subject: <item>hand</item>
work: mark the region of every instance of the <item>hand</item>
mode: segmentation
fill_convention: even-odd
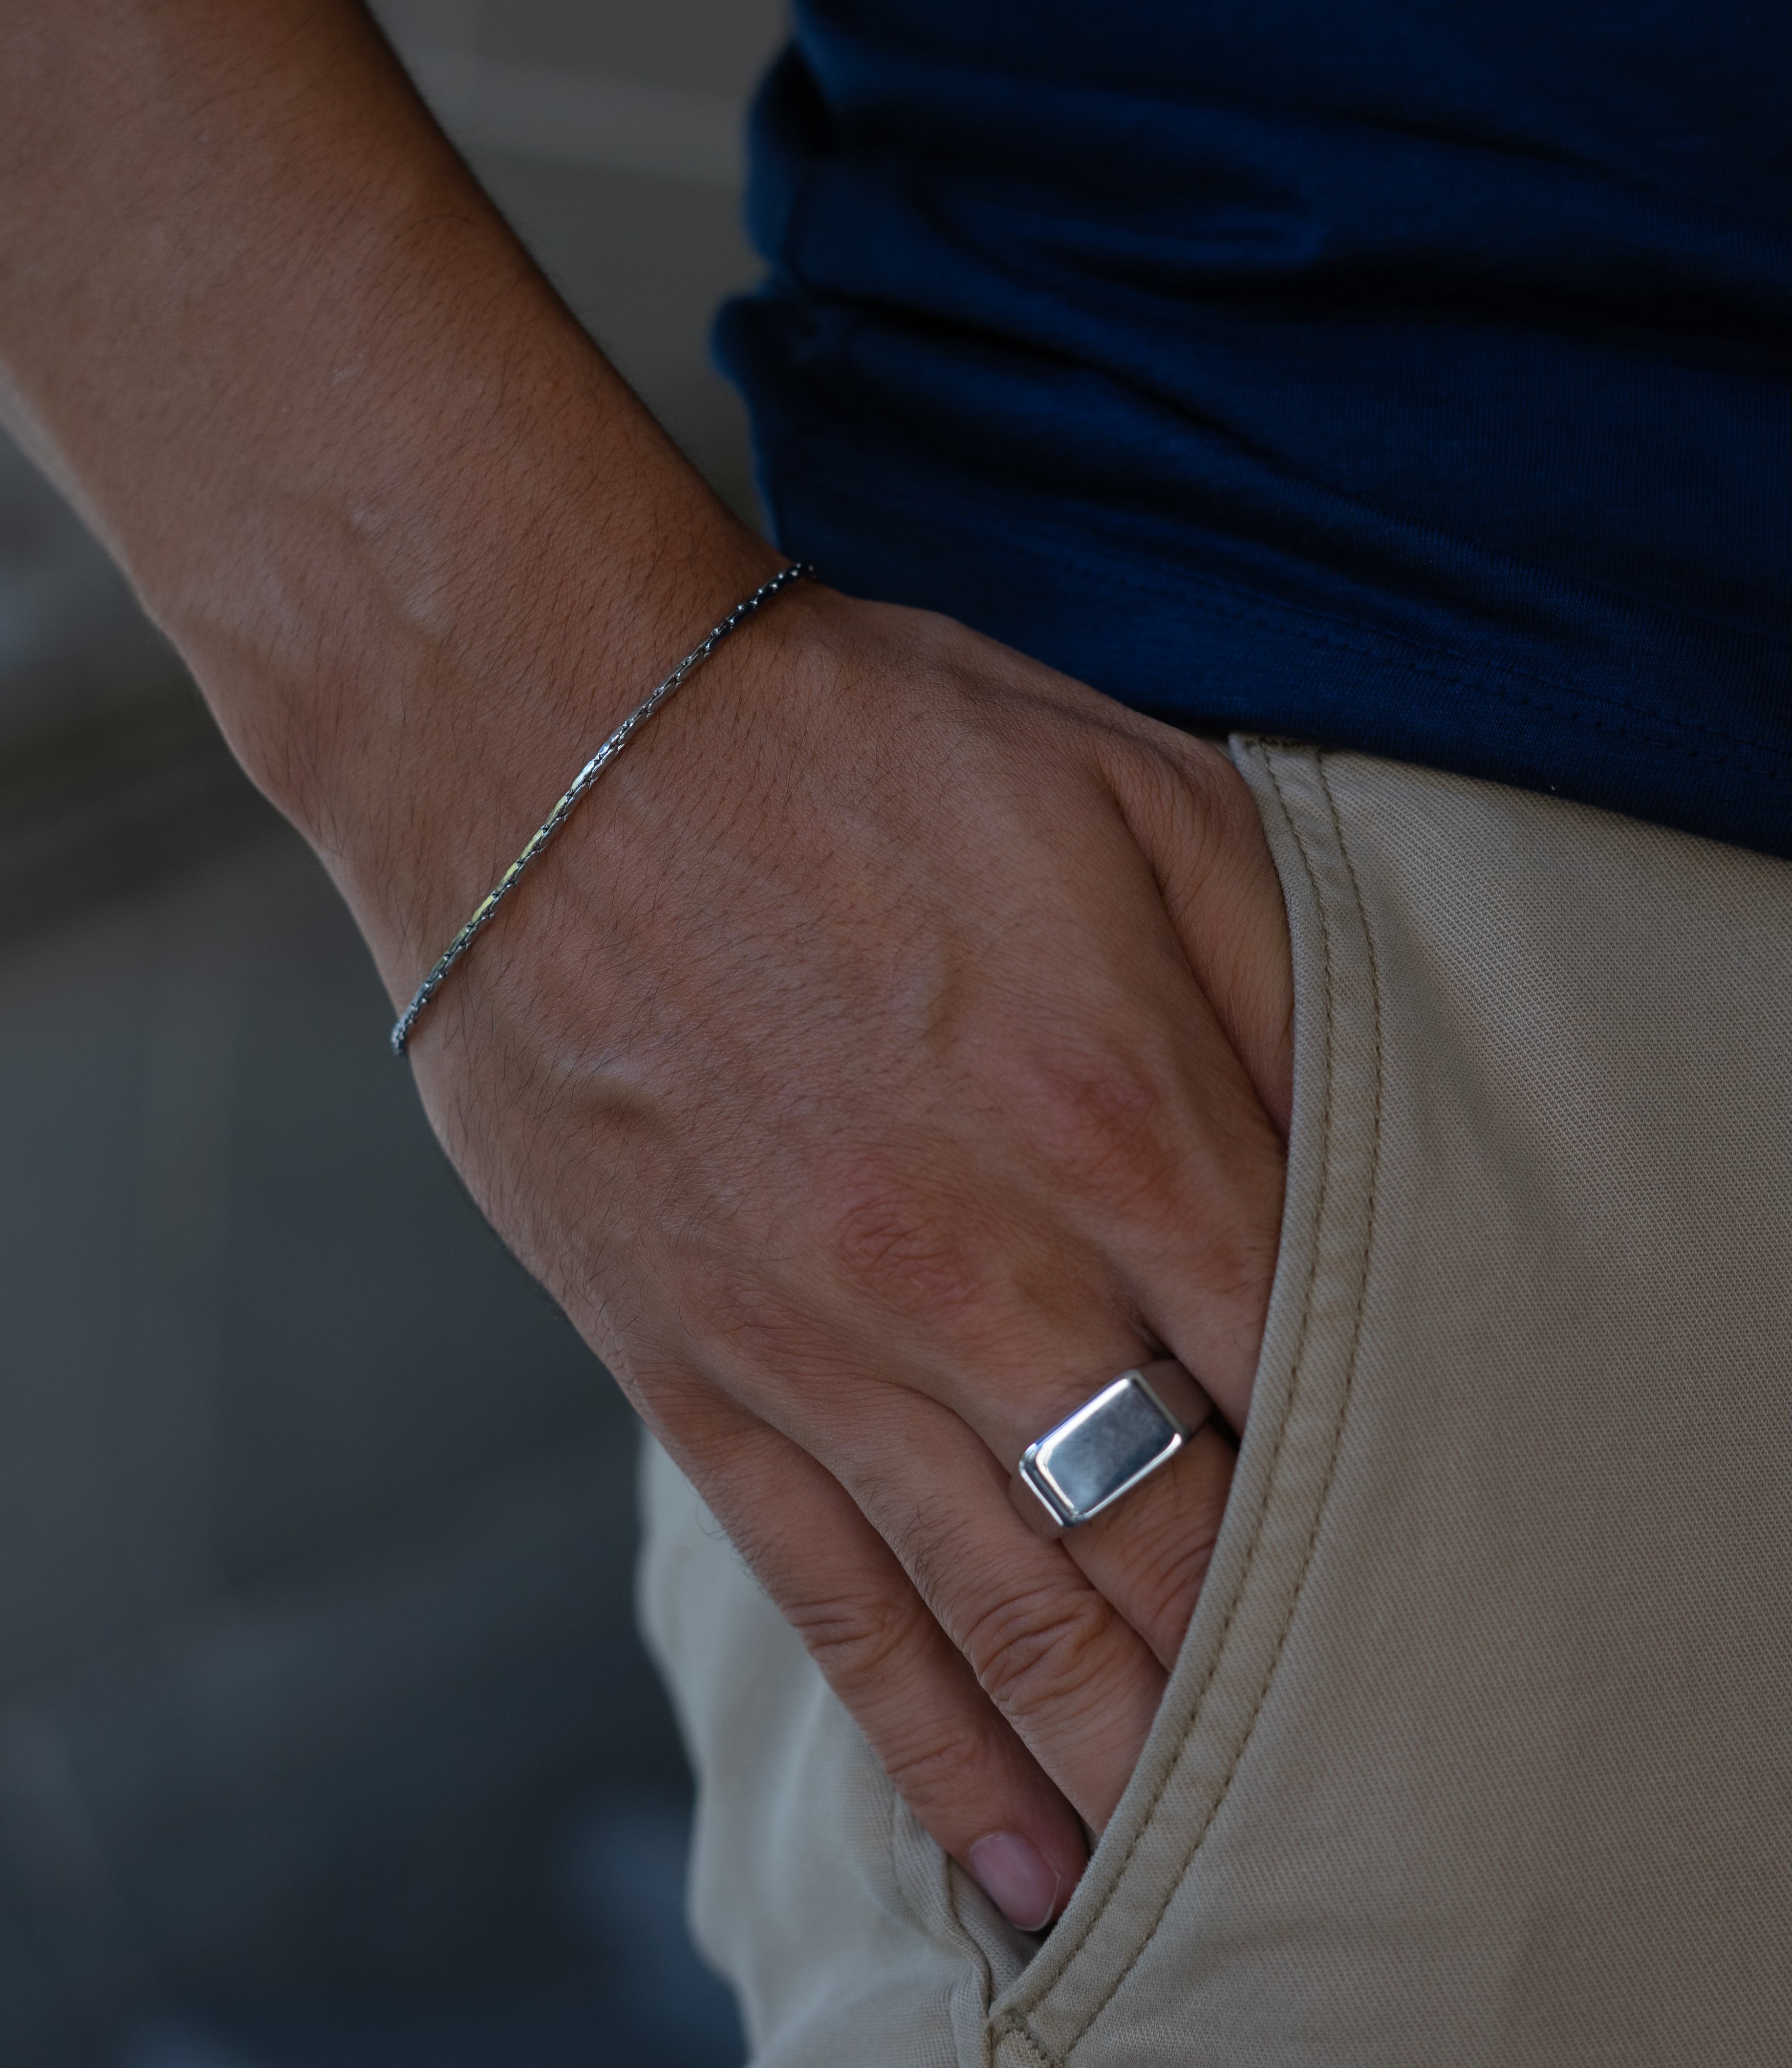
[[[928,1826],[1024,1924],[1054,1911],[1136,1761],[1224,1504],[1230,1451],[1213,1429],[1110,1515],[1050,1545],[1009,1507],[1005,1474],[1024,1445],[1118,1370],[1164,1345],[1242,1423],[1275,1248],[1288,1079],[1289,982],[1282,906],[1248,795],[1221,756],[957,627],[799,588],[729,645],[622,757],[432,1008],[412,1052],[436,1126],[493,1220],[557,1296],[734,1534]],[[774,564],[710,496],[583,333],[465,173],[353,0],[43,0],[0,14],[0,409],[95,523],[193,670],[246,767],[325,857],[400,999],[527,835],[575,762],[677,652]]]
[[[1063,1902],[1134,1765],[1197,1593],[1230,1481],[1233,1446],[1216,1427],[1109,1513],[1051,1545],[1031,1534],[1009,1502],[1007,1474],[1026,1443],[1126,1366],[1167,1348],[1199,1377],[1235,1429],[1243,1424],[1276,1251],[1289,1092],[1289,954],[1280,893],[1248,792],[1224,756],[945,621],[802,588],[722,651],[623,755],[420,1024],[411,1052],[433,1120],[482,1207],[616,1374],[798,1630],[921,1821],[1023,1927],[1044,1924]]]

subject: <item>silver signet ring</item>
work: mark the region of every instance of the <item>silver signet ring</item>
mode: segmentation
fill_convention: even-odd
[[[1187,1443],[1213,1411],[1211,1401],[1190,1374],[1176,1360],[1162,1360],[1123,1372],[1078,1409],[1038,1439],[1022,1455],[1010,1484],[1016,1506],[1038,1533],[1053,1537],[1104,1511],[1170,1460]]]

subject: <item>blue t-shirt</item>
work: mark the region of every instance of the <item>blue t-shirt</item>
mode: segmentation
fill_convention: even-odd
[[[751,405],[764,495],[780,542],[847,591],[943,610],[1129,702],[1187,725],[1305,737],[1564,795],[1719,838],[1787,853],[1792,750],[1787,602],[1787,9],[1774,0],[798,0],[796,35],[755,112],[750,218],[770,277],[721,318],[719,352]]]

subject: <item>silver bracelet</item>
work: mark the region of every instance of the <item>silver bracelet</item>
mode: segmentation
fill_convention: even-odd
[[[784,568],[736,606],[616,727],[586,763],[542,824],[429,971],[391,1032],[390,1042],[394,1056],[402,1057],[416,1023],[449,974],[530,865],[538,857],[580,799],[633,735],[737,628],[778,592],[814,572],[801,563]]]

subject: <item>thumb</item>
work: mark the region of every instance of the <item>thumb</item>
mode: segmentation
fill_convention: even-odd
[[[1228,757],[1209,743],[1147,719],[1142,739],[1110,739],[1103,744],[1104,771],[1132,835],[1155,872],[1164,905],[1191,969],[1267,1113],[1286,1140],[1292,1105],[1293,985],[1288,922],[1280,884],[1250,789]]]

